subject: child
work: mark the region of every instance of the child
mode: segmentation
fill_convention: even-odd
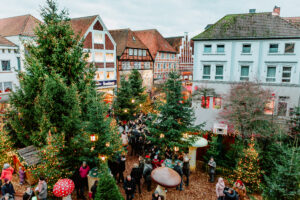
[[[22,168],[23,167],[19,167],[19,179],[20,185],[23,185],[25,180],[25,173]]]

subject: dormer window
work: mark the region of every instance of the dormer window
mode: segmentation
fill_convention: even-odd
[[[135,37],[133,35],[132,40],[135,41],[136,41]]]

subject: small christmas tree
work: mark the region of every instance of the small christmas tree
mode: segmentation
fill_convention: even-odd
[[[101,174],[100,172],[99,178],[98,185],[96,193],[95,200],[122,200],[124,199],[119,190],[115,180],[112,175],[109,174],[109,172],[107,164],[100,164],[100,168]]]
[[[0,167],[1,167],[6,163],[11,163],[12,160],[10,158],[7,154],[8,152],[12,151],[12,148],[13,144],[9,136],[5,131],[1,130],[0,131],[0,162]]]
[[[258,157],[259,155],[255,148],[254,138],[252,137],[248,148],[244,150],[244,157],[243,157],[239,160],[238,165],[234,173],[233,177],[240,180],[246,185],[247,189],[250,193],[260,191],[261,173],[259,165],[259,161]]]

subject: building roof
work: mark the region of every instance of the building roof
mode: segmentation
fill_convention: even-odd
[[[31,36],[31,37],[35,35],[34,33],[34,29],[38,26],[41,21],[29,14],[25,15],[6,18],[0,19],[0,35],[3,36],[14,36],[18,35],[27,36]]]
[[[271,11],[264,13],[257,13],[237,14],[233,14],[227,15],[211,26],[203,32],[193,38],[193,40],[205,40],[240,39],[251,39],[288,38],[295,38],[300,37],[300,30],[294,25],[288,22],[279,16],[272,15]]]
[[[176,51],[159,32],[155,29],[149,29],[151,30],[146,30],[134,31],[134,32],[139,38],[148,48],[152,57],[155,58],[158,51],[159,52],[165,52],[176,53]]]
[[[126,48],[133,48],[144,49],[148,49],[145,45],[133,31],[129,29],[120,29],[116,30],[111,30],[109,31],[110,33],[117,45],[117,56],[121,56]]]
[[[73,18],[70,20],[71,26],[75,34],[77,34],[81,37],[83,37],[86,32],[91,25],[98,16],[99,15],[92,15],[94,16],[89,16],[77,18]]]
[[[300,28],[300,17],[283,17],[283,19],[295,25]]]
[[[177,54],[181,53],[180,52],[180,47],[182,43],[182,38],[183,40],[184,36],[179,36],[177,37],[171,37],[165,38],[172,47],[176,50]]]
[[[5,38],[1,36],[0,37],[0,46],[3,46],[16,47],[16,45],[10,41]]]

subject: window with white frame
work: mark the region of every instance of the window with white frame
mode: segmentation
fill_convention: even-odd
[[[204,53],[211,53],[212,51],[212,45],[207,45],[209,44],[205,45],[204,46]]]
[[[287,96],[279,96],[277,108],[277,115],[280,116],[286,116],[287,112],[287,102],[289,99],[289,97]]]
[[[270,44],[269,47],[269,53],[278,53],[278,49],[279,45],[277,44]]]
[[[217,53],[224,53],[225,51],[225,45],[224,44],[220,44],[218,45],[217,46]]]
[[[141,69],[141,62],[134,62],[134,69]]]
[[[163,64],[163,69],[166,69],[166,63]]]
[[[159,62],[157,65],[157,69],[161,69],[161,64]]]
[[[292,67],[288,66],[283,66],[282,71],[282,82],[291,82],[291,75]]]
[[[12,91],[12,82],[3,82],[3,87],[2,92],[3,90],[6,94],[7,93]]]
[[[95,74],[96,78],[94,79],[99,80],[104,80],[104,72],[102,71],[96,71]]]
[[[249,72],[250,66],[248,65],[242,65],[241,67],[240,80],[243,81],[249,81]]]
[[[143,50],[143,56],[146,56],[147,54],[146,50]]]
[[[104,54],[101,52],[95,52],[94,56],[95,54],[95,62],[104,62]]]
[[[141,49],[139,49],[138,52],[138,56],[142,56],[142,54],[143,54]]]
[[[268,65],[267,70],[266,82],[276,82],[276,66],[269,66]]]
[[[1,68],[3,72],[6,72],[11,71],[10,61],[8,60],[2,60],[1,63]]]
[[[114,62],[114,54],[112,53],[106,53],[106,62]]]
[[[242,53],[250,53],[251,51],[251,44],[243,44],[242,51]]]
[[[144,68],[146,69],[150,69],[150,62],[144,62]]]
[[[138,50],[136,49],[134,49],[134,56],[137,56],[138,54]]]
[[[0,94],[4,92],[3,87],[3,83],[1,81],[0,83]]]
[[[175,57],[174,53],[173,55],[172,53],[172,59],[176,58]]]
[[[122,69],[125,70],[130,70],[131,69],[130,64],[130,62],[122,62]]]
[[[169,59],[169,54],[166,54],[166,58]]]
[[[285,43],[285,53],[294,53],[294,49],[295,45],[294,43]]]
[[[161,53],[161,58],[164,58],[164,53]]]
[[[203,68],[203,77],[201,78],[206,79],[210,79],[211,71],[211,65],[204,65]]]
[[[129,49],[129,56],[132,56],[133,54],[133,49]]]
[[[223,65],[216,65],[215,78],[215,80],[223,80]]]
[[[103,33],[99,31],[94,31],[94,43],[99,44],[103,44],[104,40],[103,39]]]

